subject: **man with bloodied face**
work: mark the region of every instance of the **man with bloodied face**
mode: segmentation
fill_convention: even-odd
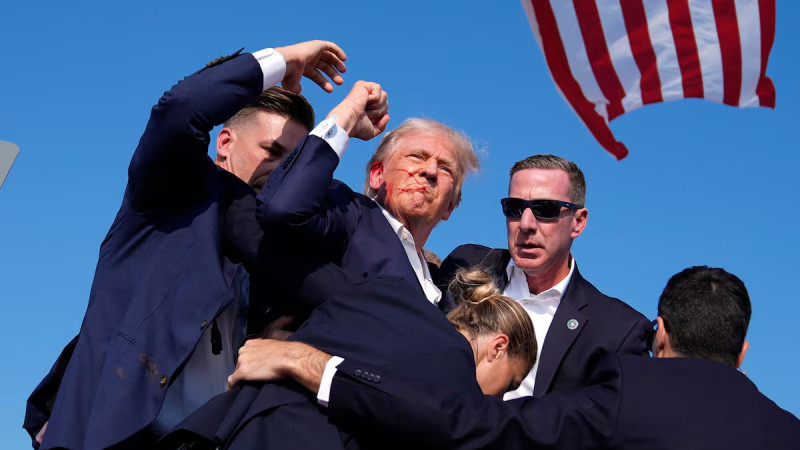
[[[429,234],[441,220],[447,220],[460,199],[460,190],[465,174],[477,169],[478,162],[471,144],[462,134],[432,120],[410,119],[384,137],[367,165],[366,196],[355,192],[332,175],[342,155],[347,142],[350,105],[345,100],[317,127],[332,145],[298,146],[275,170],[258,196],[256,217],[266,233],[259,248],[258,282],[251,293],[250,328],[258,330],[285,315],[294,317],[295,326],[303,324],[295,336],[338,354],[352,355],[380,366],[390,366],[414,379],[445,382],[465,392],[478,392],[471,353],[467,360],[455,359],[468,344],[461,336],[450,337],[453,331],[436,308],[450,309],[451,305],[441,305],[442,294],[433,282],[422,251]],[[212,400],[162,440],[163,449],[222,445],[232,449],[269,448],[341,448],[351,439],[332,425],[310,397],[291,384],[242,385]],[[251,346],[250,359],[267,361],[270,357]],[[370,448],[370,437],[359,436],[361,448]],[[375,119],[367,102],[365,121]]]
[[[327,148],[318,149],[328,151],[294,151],[275,172],[259,195],[257,217],[263,227],[282,236],[283,245],[291,245],[291,251],[281,253],[273,248],[281,243],[269,242],[270,250],[262,252],[274,260],[276,255],[302,254],[303,260],[315,258],[323,262],[333,262],[347,269],[362,273],[365,278],[375,275],[390,275],[402,277],[417,285],[421,293],[434,305],[447,311],[455,305],[439,303],[443,295],[432,281],[429,267],[421,251],[434,228],[441,220],[447,220],[460,201],[461,187],[466,174],[477,170],[479,162],[471,143],[463,134],[433,120],[412,118],[384,136],[376,151],[367,164],[365,195],[355,193],[343,183],[331,177],[342,155]],[[335,118],[349,115],[344,104],[334,109],[327,120],[331,122],[329,134],[347,139],[347,134],[338,130]],[[291,255],[272,264],[292,264]],[[270,302],[262,307],[262,312],[276,310]]]

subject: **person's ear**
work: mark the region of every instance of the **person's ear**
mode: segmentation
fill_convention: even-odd
[[[232,129],[226,127],[219,131],[216,144],[217,161],[223,161],[227,159],[230,155],[230,148],[234,138]]]
[[[582,233],[585,228],[588,218],[588,209],[584,208],[581,208],[575,211],[573,219],[573,225],[571,234],[571,238],[574,239],[578,237]]]
[[[655,342],[653,353],[654,357],[661,358],[668,357],[672,350],[672,347],[669,336],[665,329],[663,317],[659,316],[657,318],[657,328],[654,342]]]
[[[381,161],[377,161],[372,164],[370,169],[369,176],[369,180],[370,188],[376,191],[380,189],[384,182],[384,166]]]
[[[509,339],[507,335],[503,333],[499,333],[491,338],[487,349],[488,353],[487,358],[488,362],[492,362],[500,359],[507,356],[508,347],[509,343]]]
[[[748,341],[744,341],[742,345],[742,349],[737,358],[736,366],[737,370],[742,364],[745,358],[745,355],[749,348],[749,343]]]
[[[442,222],[443,221],[447,221],[449,218],[455,207],[451,202],[450,206],[448,208],[443,214],[441,217]]]

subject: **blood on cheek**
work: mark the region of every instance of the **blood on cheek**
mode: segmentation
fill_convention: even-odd
[[[403,169],[395,169],[396,171],[406,173],[414,182],[417,186],[405,188],[399,188],[398,190],[402,192],[419,192],[427,190],[427,187],[422,184],[409,170]],[[393,186],[387,185],[387,192],[391,193]]]

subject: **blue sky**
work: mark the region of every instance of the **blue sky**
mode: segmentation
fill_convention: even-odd
[[[800,304],[795,288],[800,235],[791,227],[800,220],[795,201],[800,95],[796,54],[800,8],[796,2],[779,2],[777,32],[768,71],[777,88],[777,109],[741,109],[695,100],[648,106],[615,120],[611,128],[632,153],[620,163],[601,149],[556,91],[519,2],[453,1],[366,2],[223,2],[145,1],[132,4],[80,1],[64,6],[47,6],[45,2],[12,2],[4,5],[0,25],[0,139],[18,143],[21,152],[0,192],[0,295],[7,313],[0,331],[6,362],[0,376],[0,432],[7,448],[25,448],[30,443],[21,426],[26,399],[66,343],[78,330],[84,313],[99,247],[122,199],[128,163],[154,103],[165,90],[212,59],[244,47],[249,51],[317,38],[335,41],[348,53],[346,84],[329,95],[307,82],[304,91],[322,119],[359,78],[381,83],[389,93],[391,128],[412,115],[439,120],[464,131],[485,151],[482,172],[465,183],[463,205],[431,235],[428,246],[443,257],[458,244],[470,242],[505,247],[505,227],[498,200],[506,194],[508,170],[513,162],[535,153],[554,153],[575,161],[587,174],[589,219],[587,229],[572,247],[582,274],[605,293],[621,298],[651,318],[655,316],[658,296],[669,277],[686,266],[704,264],[723,267],[741,277],[750,291],[754,311],[748,336],[751,346],[743,367],[763,392],[796,415],[800,415],[800,393],[795,386],[800,365],[795,355]],[[374,142],[350,145],[336,176],[353,186],[360,186]]]

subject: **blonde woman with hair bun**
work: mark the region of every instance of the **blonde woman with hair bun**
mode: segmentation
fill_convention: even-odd
[[[459,269],[450,285],[449,289],[458,305],[447,317],[452,325],[467,338],[473,350],[476,367],[476,378],[484,394],[502,397],[506,392],[516,389],[528,373],[535,362],[537,353],[537,344],[534,329],[529,316],[522,306],[512,299],[501,295],[490,275],[481,268]]]

